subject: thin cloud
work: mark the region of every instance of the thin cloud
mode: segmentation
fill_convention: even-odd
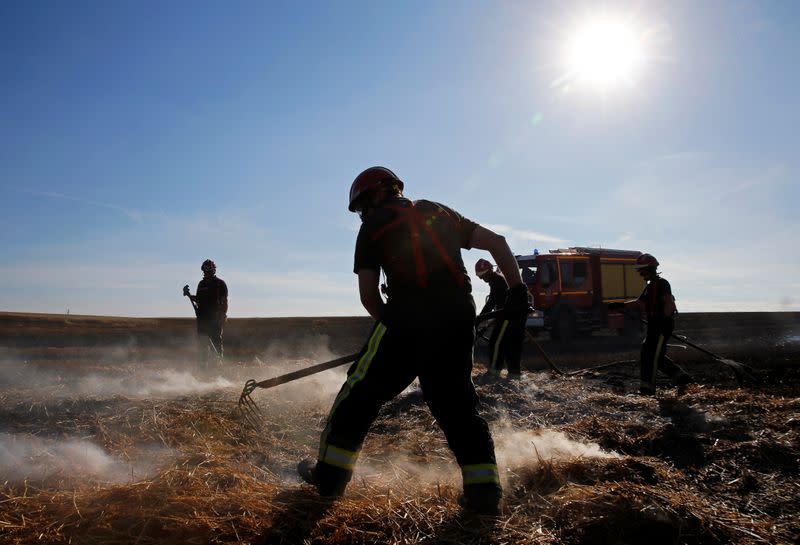
[[[184,276],[188,269],[187,265],[151,262],[145,267],[139,262],[120,264],[98,263],[74,263],[37,261],[32,262],[12,264],[0,266],[0,273],[9,286],[26,286],[40,288],[47,288],[53,286],[67,286],[71,289],[81,290],[85,289],[100,290],[108,289],[115,290],[152,290],[164,285],[166,279]]]
[[[486,228],[504,235],[508,238],[521,241],[532,242],[546,242],[554,244],[566,244],[569,240],[533,231],[520,229],[501,224],[486,224]]]
[[[304,270],[297,270],[285,272],[258,272],[233,269],[228,268],[226,274],[226,282],[233,283],[242,287],[256,288],[274,290],[284,293],[348,294],[352,294],[355,286],[355,275],[342,273],[334,274]]]
[[[55,199],[65,200],[102,208],[113,210],[119,212],[133,221],[142,222],[143,213],[137,210],[109,203],[77,197],[56,192],[44,191],[24,191],[27,193],[34,196]]]

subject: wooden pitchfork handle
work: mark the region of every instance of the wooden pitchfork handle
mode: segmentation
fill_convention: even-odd
[[[183,291],[183,295],[189,298],[189,300],[191,304],[196,315],[197,316],[198,316],[199,310],[198,306],[196,302],[190,292],[188,284],[184,286]]]
[[[355,361],[360,352],[344,356],[295,371],[291,372],[258,382],[253,379],[248,380],[245,384],[239,403],[244,403],[244,398],[248,397],[256,388],[261,388],[265,389],[273,387],[305,377]]]

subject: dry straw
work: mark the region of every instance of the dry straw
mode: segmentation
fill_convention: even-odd
[[[771,392],[693,385],[681,398],[667,390],[660,400],[613,392],[607,375],[594,379],[553,379],[544,374],[532,375],[523,384],[480,386],[484,413],[498,435],[508,426],[516,430],[561,432],[574,441],[591,442],[620,456],[543,458],[534,438],[527,458],[503,469],[506,496],[503,514],[496,518],[476,518],[462,512],[456,501],[460,489],[458,472],[445,441],[417,392],[407,393],[385,407],[365,444],[355,478],[343,499],[327,503],[293,474],[296,461],[312,454],[328,407],[273,399],[265,394],[258,401],[266,416],[260,431],[254,431],[235,417],[236,391],[166,400],[67,398],[46,401],[9,390],[2,395],[2,415],[17,436],[78,437],[101,447],[119,463],[134,468],[133,475],[114,485],[92,473],[55,472],[36,481],[8,479],[0,489],[0,542],[12,544],[67,543],[93,544],[290,543],[342,544],[357,543],[498,543],[789,543],[797,537],[800,494],[798,483],[798,371],[785,371]]]

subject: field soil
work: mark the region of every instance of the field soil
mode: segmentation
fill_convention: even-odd
[[[0,543],[45,543],[316,543],[658,544],[797,543],[800,536],[800,313],[687,314],[680,317],[678,332],[729,361],[718,361],[674,339],[668,354],[697,380],[679,389],[661,376],[657,396],[638,395],[638,340],[603,331],[559,344],[540,334],[536,338],[559,372],[553,370],[530,340],[525,343],[523,380],[483,382],[486,347],[478,340],[474,373],[483,414],[492,428],[505,495],[503,510],[499,517],[475,517],[459,508],[460,472],[416,384],[384,406],[363,447],[354,478],[342,500],[325,501],[295,475],[298,460],[314,456],[330,406],[345,377],[347,365],[268,390],[255,390],[250,412],[237,403],[246,379],[261,380],[358,351],[372,325],[366,318],[231,319],[225,328],[225,363],[201,369],[193,320],[174,318],[151,319],[0,313]],[[748,375],[735,374],[730,361],[748,366]]]

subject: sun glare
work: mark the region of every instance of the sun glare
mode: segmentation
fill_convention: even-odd
[[[642,41],[633,26],[619,21],[605,20],[597,20],[580,27],[568,40],[566,55],[567,73],[566,79],[572,82],[583,84],[595,89],[605,90],[625,84],[630,85],[635,84],[635,77],[644,60],[644,53]]]

